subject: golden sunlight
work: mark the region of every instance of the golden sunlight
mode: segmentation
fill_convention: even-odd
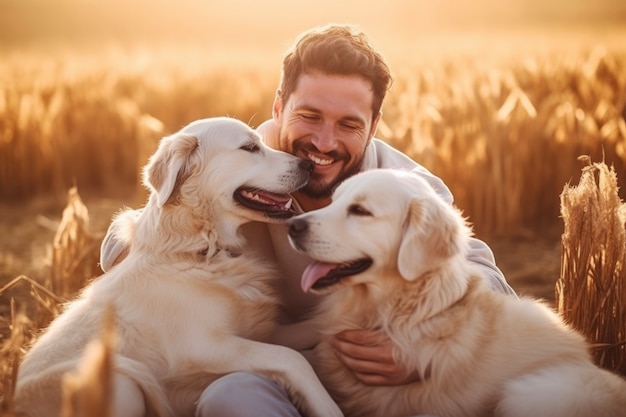
[[[585,0],[513,0],[505,2],[486,0],[444,0],[437,2],[421,0],[401,0],[346,2],[323,0],[312,2],[285,0],[258,1],[254,0],[213,1],[191,0],[112,0],[105,2],[90,0],[9,0],[0,3],[0,45],[6,46],[61,44],[65,46],[85,46],[97,42],[185,43],[196,42],[207,48],[243,52],[265,51],[279,54],[300,31],[316,25],[332,22],[346,22],[361,25],[383,49],[407,47],[410,54],[412,45],[425,45],[438,51],[437,42],[462,48],[499,39],[497,34],[508,33],[536,34],[570,29],[578,33],[606,38],[626,20],[626,3],[618,0],[598,0],[592,3]]]

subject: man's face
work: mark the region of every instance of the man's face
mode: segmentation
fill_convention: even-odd
[[[373,94],[370,83],[359,76],[328,75],[317,72],[312,74],[304,74],[300,76],[295,90],[284,104],[278,97],[274,105],[275,120],[279,131],[278,144],[280,150],[291,153],[299,157],[313,161],[315,165],[314,172],[307,186],[299,192],[313,198],[329,197],[334,187],[343,180],[359,171],[366,147],[375,132],[378,117],[372,122],[372,107]]]

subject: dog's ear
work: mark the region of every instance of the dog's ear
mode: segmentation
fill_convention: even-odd
[[[410,202],[405,224],[404,232],[398,254],[398,268],[402,277],[409,281],[415,280],[444,261],[461,251],[461,237],[462,231],[460,221],[452,207],[442,207],[446,203],[442,201],[436,201],[414,198]]]
[[[178,133],[162,139],[157,150],[150,158],[143,171],[144,183],[156,194],[158,207],[162,207],[172,195],[177,185],[181,183],[181,179],[189,172],[190,158],[199,145],[198,140],[195,136]]]

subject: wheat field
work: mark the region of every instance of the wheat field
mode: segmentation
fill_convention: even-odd
[[[3,203],[24,204],[37,195],[69,202],[54,240],[50,267],[43,277],[18,276],[0,283],[0,302],[9,308],[3,309],[0,357],[0,414],[10,415],[16,365],[30,339],[58,313],[61,305],[97,273],[97,251],[101,236],[89,232],[89,216],[80,199],[79,193],[111,193],[129,186],[138,190],[138,202],[143,197],[137,174],[160,138],[197,118],[230,114],[255,126],[268,118],[279,74],[276,62],[258,62],[252,66],[204,56],[194,49],[137,48],[130,50],[110,48],[95,52],[55,54],[25,51],[0,54],[0,193]],[[384,105],[383,121],[376,134],[438,174],[449,185],[458,205],[470,219],[478,236],[512,236],[529,230],[540,234],[542,229],[561,223],[561,196],[564,185],[579,178],[585,165],[577,158],[582,155],[611,166],[617,179],[626,181],[626,52],[600,46],[548,53],[527,53],[494,60],[452,56],[395,66],[395,82]],[[5,294],[14,286],[25,286],[26,301],[14,301]]]
[[[452,190],[458,204],[475,224],[480,235],[509,234],[523,229],[540,227],[558,218],[560,189],[579,172],[578,156],[584,154],[614,166],[619,174],[625,170],[626,55],[600,48],[550,56],[526,56],[496,64],[476,60],[445,59],[423,66],[400,66],[385,105],[378,136],[396,146],[444,179]],[[101,190],[137,182],[137,171],[160,137],[197,118],[227,114],[256,126],[268,118],[279,74],[276,69],[218,66],[211,60],[195,59],[193,68],[179,64],[193,60],[182,51],[135,51],[127,54],[114,50],[95,55],[42,57],[17,54],[4,57],[0,75],[0,194],[7,200],[19,200],[43,193],[62,195],[74,184],[80,189]]]

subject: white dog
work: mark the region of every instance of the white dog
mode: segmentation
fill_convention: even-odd
[[[626,416],[626,384],[623,379],[593,364],[582,336],[566,326],[552,310],[538,301],[516,298],[495,292],[486,285],[465,257],[471,233],[460,212],[440,199],[429,185],[416,175],[390,170],[371,170],[352,177],[337,187],[330,206],[290,219],[290,239],[293,246],[318,261],[305,270],[302,279],[302,290],[328,294],[321,305],[318,320],[324,334],[333,334],[347,328],[383,329],[395,343],[394,359],[421,376],[421,381],[404,386],[366,386],[358,382],[346,367],[340,363],[326,341],[317,346],[314,366],[320,378],[347,416],[381,416],[390,417],[429,414],[445,417],[622,417]]]
[[[132,231],[126,230],[132,243],[128,257],[87,287],[50,326],[29,351],[19,369],[15,400],[18,413],[34,417],[56,417],[60,410],[62,376],[74,369],[87,343],[98,335],[102,317],[109,304],[114,306],[117,346],[114,357],[113,416],[193,416],[195,402],[204,388],[217,377],[235,371],[249,371],[266,375],[280,382],[306,415],[321,417],[340,416],[341,412],[320,383],[308,362],[297,352],[281,346],[262,343],[272,331],[277,303],[269,287],[275,271],[246,250],[238,228],[251,220],[268,222],[291,217],[289,194],[308,182],[312,168],[311,163],[267,147],[250,127],[232,118],[213,118],[193,122],[174,135],[163,138],[144,171],[144,180],[151,190],[149,200]],[[116,218],[118,229],[125,230],[123,216]]]

